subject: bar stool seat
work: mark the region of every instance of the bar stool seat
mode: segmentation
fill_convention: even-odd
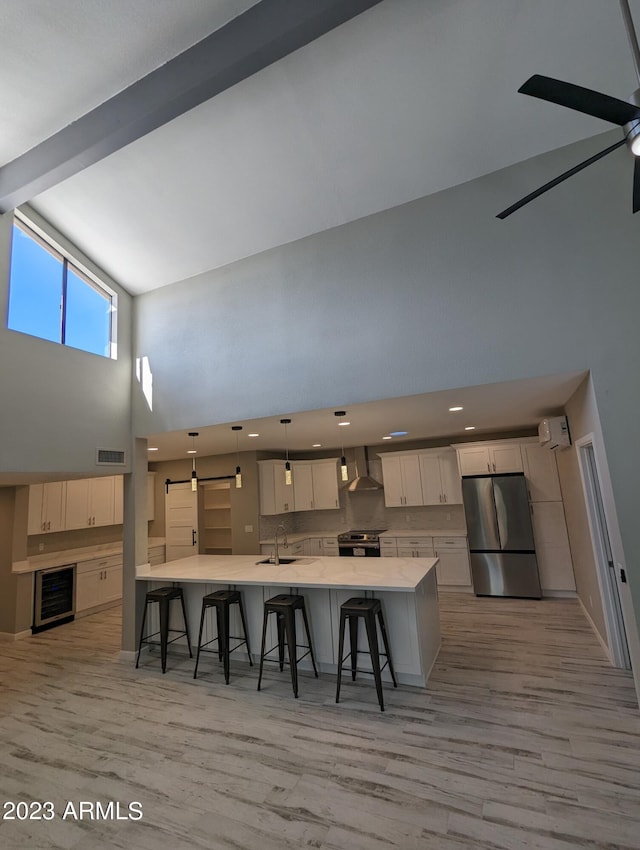
[[[182,587],[167,586],[148,591],[145,597],[145,604],[142,621],[136,664],[136,669],[139,664],[141,649],[144,644],[158,645],[157,641],[151,640],[160,634],[161,659],[162,673],[166,673],[167,645],[182,637],[186,637],[190,657],[193,657],[189,635],[186,611]],[[170,602],[179,599],[181,603],[184,625],[184,630],[169,629],[169,610]],[[159,603],[159,631],[145,636],[145,628],[148,606],[154,603]],[[177,634],[169,641],[169,632]]]
[[[268,656],[278,648],[278,664],[281,672],[286,662],[290,668],[292,685],[295,698],[298,698],[298,685],[297,664],[308,655],[310,655],[315,677],[318,677],[307,616],[304,597],[296,594],[280,594],[265,601],[259,675],[257,690],[261,688],[264,661],[276,661]],[[278,640],[277,644],[265,652],[265,646],[268,618],[271,613],[276,614]],[[297,610],[301,611],[307,641],[306,645],[297,645],[295,614]],[[298,657],[297,651],[301,648],[307,651]],[[285,662],[285,641],[289,660]]]
[[[236,590],[219,590],[203,596],[198,639],[196,661],[193,678],[197,678],[200,652],[216,652],[219,659],[223,664],[225,683],[229,685],[229,654],[245,644],[250,666],[253,666],[248,642],[247,631],[244,609],[241,593]],[[213,607],[216,609],[217,636],[202,644],[202,635],[206,610]],[[243,637],[229,635],[230,624],[230,607],[234,604],[238,604],[243,632]],[[217,641],[217,646],[216,650],[208,650],[204,648]],[[239,641],[232,649],[230,646],[230,640]]]
[[[345,660],[350,657],[352,680],[356,681],[356,672],[372,672],[357,670],[357,656],[359,651],[371,656],[372,668],[380,709],[384,711],[381,671],[388,665],[394,687],[397,686],[380,599],[370,598],[354,597],[341,604],[340,611],[338,660],[336,703],[339,703],[343,665]],[[360,617],[364,620],[370,651],[358,650],[358,626]],[[347,620],[349,624],[350,652],[344,655],[344,634]],[[376,617],[379,625],[385,652],[379,653],[376,623]],[[380,657],[387,658],[381,668]]]

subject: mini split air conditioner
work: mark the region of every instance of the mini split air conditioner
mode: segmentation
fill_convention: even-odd
[[[542,420],[539,425],[538,430],[540,445],[553,450],[564,448],[570,446],[571,442],[567,419],[565,416],[559,416]]]

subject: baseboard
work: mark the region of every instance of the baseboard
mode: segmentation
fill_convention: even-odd
[[[578,598],[577,592],[574,590],[548,590],[542,589],[542,598]]]
[[[0,632],[0,642],[13,642],[27,637],[31,637],[31,629],[13,634],[14,633],[8,633]]]
[[[600,634],[593,621],[581,598],[577,596],[578,600],[583,611],[594,633],[601,645],[610,663],[613,663],[609,648],[607,644]]]
[[[120,650],[119,656],[120,660],[131,662],[135,662],[137,655],[137,650],[131,651]]]

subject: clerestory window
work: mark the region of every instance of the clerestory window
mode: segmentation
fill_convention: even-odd
[[[13,227],[10,274],[9,301],[7,325],[10,329],[109,358],[116,358],[115,336],[116,294],[92,275],[44,234],[16,214]]]

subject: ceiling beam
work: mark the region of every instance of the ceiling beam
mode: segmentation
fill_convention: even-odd
[[[92,110],[33,148],[0,168],[0,212],[4,213],[20,205],[252,75],[375,5],[382,0],[262,0],[248,10],[198,43]]]

